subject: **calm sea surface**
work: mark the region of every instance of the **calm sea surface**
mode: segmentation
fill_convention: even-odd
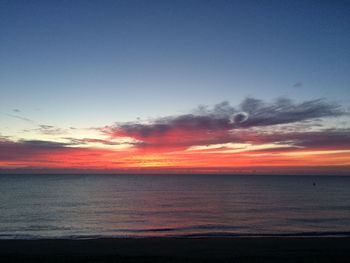
[[[303,235],[350,235],[350,177],[325,176],[321,177],[305,176],[240,176],[218,175],[0,175],[0,238],[87,238],[112,237],[181,236],[226,236]]]

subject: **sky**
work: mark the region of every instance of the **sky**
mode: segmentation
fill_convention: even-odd
[[[348,1],[116,1],[15,1],[1,0],[0,8],[0,170],[8,172],[45,171],[91,171],[173,173],[235,173],[350,174],[350,29],[350,5]]]

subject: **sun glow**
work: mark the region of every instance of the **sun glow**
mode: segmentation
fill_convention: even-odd
[[[216,144],[204,146],[192,146],[187,149],[187,151],[201,151],[205,153],[236,153],[249,151],[264,150],[278,149],[287,148],[303,148],[301,147],[295,146],[290,144],[276,143],[254,144],[246,143],[227,143],[223,144]],[[212,150],[217,150],[215,151],[210,151]]]

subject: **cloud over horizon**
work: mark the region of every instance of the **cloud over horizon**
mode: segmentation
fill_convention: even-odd
[[[67,129],[41,124],[35,131],[43,135],[51,135],[45,140],[19,139],[15,142],[8,137],[0,136],[0,166],[39,167],[45,166],[62,167],[91,167],[95,168],[108,167],[112,168],[143,167],[203,167],[216,165],[220,167],[235,167],[257,165],[267,166],[312,165],[326,164],[331,165],[350,165],[350,126],[338,126],[330,119],[345,118],[350,114],[340,105],[321,99],[311,100],[297,103],[285,98],[280,98],[270,103],[254,98],[247,98],[234,108],[229,102],[223,102],[210,107],[201,105],[188,114],[156,118],[147,121],[119,122],[112,125],[93,129],[95,133],[90,133],[91,137],[86,137],[84,132],[79,134],[79,130],[75,130],[77,137],[66,133]],[[307,154],[307,159],[303,158],[303,154]],[[314,153],[318,158],[310,157]]]
[[[253,132],[253,128],[268,128],[278,125],[293,125],[319,119],[343,116],[349,114],[338,104],[334,103],[330,103],[323,99],[319,99],[307,101],[300,103],[295,103],[286,98],[280,98],[271,103],[267,103],[261,100],[253,98],[247,98],[237,107],[233,107],[227,102],[223,102],[215,105],[211,108],[204,106],[200,106],[190,114],[157,118],[146,123],[142,122],[135,122],[117,123],[111,126],[107,126],[101,129],[102,132],[112,137],[131,137],[143,142],[142,147],[153,146],[151,147],[172,146],[187,146],[216,144],[232,142],[247,142],[260,140],[258,131]],[[284,136],[279,135],[274,138],[276,139],[268,141],[277,141],[295,140],[296,134],[289,138],[284,133]],[[298,141],[303,141],[299,137]]]

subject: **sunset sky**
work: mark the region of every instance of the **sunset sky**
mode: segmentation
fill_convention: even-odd
[[[350,1],[94,1],[0,1],[0,171],[27,172],[33,171],[58,172],[86,171],[174,173],[233,173],[350,174]]]

